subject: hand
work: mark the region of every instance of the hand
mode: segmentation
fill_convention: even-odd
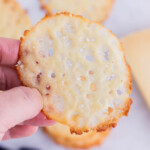
[[[19,138],[28,136],[36,132],[39,125],[40,126],[45,126],[54,124],[54,121],[50,120],[46,120],[48,119],[41,113],[40,112],[43,106],[42,102],[42,98],[39,92],[35,89],[25,87],[21,86],[21,82],[18,77],[16,70],[14,69],[14,65],[17,63],[19,46],[20,42],[18,40],[14,40],[10,39],[0,38],[0,90],[3,90],[3,92],[0,92],[0,140],[5,140],[15,138]]]

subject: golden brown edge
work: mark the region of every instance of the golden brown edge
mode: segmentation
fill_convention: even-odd
[[[41,5],[41,9],[45,11],[47,15],[51,16],[55,14],[52,13],[50,6],[49,8],[47,4],[44,4],[43,0],[39,0],[39,1]],[[97,20],[97,22],[101,23],[105,21],[109,16],[111,10],[115,0],[111,0],[110,4],[107,9],[107,14],[106,12],[104,16],[101,20]],[[100,11],[100,13],[101,13],[101,12]]]
[[[71,146],[68,144],[64,144],[63,142],[59,142],[61,141],[57,139],[59,138],[55,135],[51,135],[46,127],[44,127],[43,130],[43,132],[47,134],[52,140],[53,138],[53,142],[54,140],[56,144],[59,144],[69,148],[81,148],[85,149],[86,147],[86,149],[94,146],[100,146],[105,139],[106,139],[109,134],[111,130],[112,129],[106,129],[108,130],[104,131],[106,133],[102,136],[104,137],[100,139],[102,140],[98,139],[97,139],[95,143],[86,143],[86,145],[83,145],[79,147],[79,146],[74,144]]]
[[[84,132],[89,132],[91,130],[99,132],[105,131],[107,129],[113,127],[113,128],[116,127],[119,118],[121,118],[123,116],[128,116],[128,113],[130,109],[132,102],[133,102],[131,98],[128,98],[125,103],[123,108],[121,108],[117,109],[121,111],[121,112],[116,118],[112,118],[109,120],[107,120],[103,123],[98,124],[96,127],[89,129],[83,128],[79,128],[81,129],[74,127],[76,126],[71,127],[67,122],[60,122],[60,123],[68,125],[70,128],[71,133],[75,133],[79,135],[80,135]],[[63,12],[65,13],[61,13],[51,16],[49,16],[47,15],[36,24],[30,31],[35,29],[37,26],[37,25],[41,23],[41,21],[46,20],[48,18],[50,18],[61,15],[71,16],[80,18],[91,23],[93,23],[93,22],[99,25],[104,28],[105,28],[104,25],[102,25],[99,23],[95,21],[90,21],[86,19],[79,15],[73,15],[67,12]],[[127,67],[128,73],[127,75],[129,80],[127,82],[127,88],[130,95],[132,88],[132,83],[131,70],[129,66],[126,62],[125,56],[123,53],[124,61]],[[20,60],[21,56],[20,52],[21,46],[21,45],[23,42],[24,39],[25,38],[21,37],[20,41],[20,46],[18,56],[18,60]],[[16,69],[18,73],[18,75],[23,84],[23,85],[27,86],[23,81],[23,79],[21,77],[19,70],[19,69],[16,65]],[[24,37],[28,35],[29,31],[30,30],[26,30],[24,33]],[[113,31],[107,30],[116,38],[117,38],[116,35],[111,32]],[[52,119],[56,121],[54,117],[49,118],[45,113],[43,110],[43,112],[47,117],[47,118]],[[123,51],[123,48],[121,42],[118,40],[120,43],[121,50]]]

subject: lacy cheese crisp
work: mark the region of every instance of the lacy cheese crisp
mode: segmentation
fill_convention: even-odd
[[[25,30],[30,28],[31,27],[31,23],[29,18],[27,14],[19,4],[13,0],[0,0],[0,37],[11,38],[20,39],[20,38],[23,34]]]
[[[108,16],[112,7],[114,0],[40,0],[42,7],[46,10],[48,14],[53,15],[57,13],[64,12],[69,12],[73,14],[80,15],[88,19],[101,22],[105,20]]]
[[[87,133],[83,133],[82,135],[71,134],[68,126],[60,124],[61,123],[56,123],[55,125],[47,127],[44,128],[45,132],[51,137],[52,137],[55,142],[62,145],[66,147],[75,148],[90,148],[90,147],[102,144],[102,143],[107,137],[109,135],[110,129],[107,129],[106,131],[98,133],[92,131]]]
[[[69,126],[72,133],[74,132],[78,134],[92,130],[97,131],[103,131],[110,127],[114,127],[120,117],[128,114],[132,101],[129,96],[131,89],[131,82],[130,69],[126,63],[121,44],[114,34],[101,25],[95,22],[93,22],[79,16],[72,15],[68,13],[58,14],[51,17],[45,17],[34,27],[30,31],[26,31],[23,38],[21,40],[19,55],[19,59],[17,68],[20,78],[24,85],[38,89],[42,95],[44,104],[43,111],[47,117],[52,119],[58,122]]]

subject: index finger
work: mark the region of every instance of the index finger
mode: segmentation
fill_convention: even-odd
[[[16,64],[18,59],[18,54],[20,42],[19,40],[10,39],[4,38],[0,38],[0,65],[5,65],[12,66]]]

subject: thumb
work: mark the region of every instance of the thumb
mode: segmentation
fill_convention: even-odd
[[[27,120],[31,119],[37,115],[38,115],[42,108],[42,98],[38,91],[35,89],[33,89],[25,87],[19,87],[6,91],[0,93],[0,139],[1,139],[4,133],[9,129],[26,120]]]

